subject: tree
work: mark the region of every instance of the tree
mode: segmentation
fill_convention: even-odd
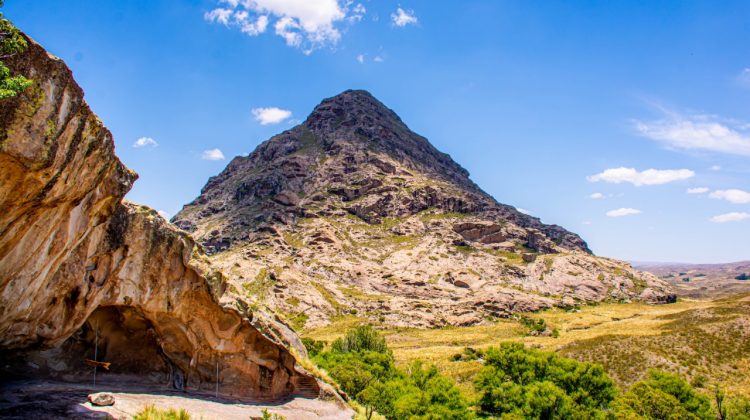
[[[9,68],[5,65],[3,61],[26,50],[28,46],[26,40],[20,32],[9,20],[5,19],[3,14],[0,11],[0,99],[13,97],[24,91],[28,87],[32,84],[32,81],[22,76],[12,76]],[[4,1],[0,0],[0,7],[3,6]]]
[[[614,383],[606,374],[600,365],[577,361],[561,357],[554,353],[525,348],[521,343],[503,343],[499,348],[489,348],[485,354],[485,366],[480,372],[475,380],[475,386],[480,395],[478,403],[480,412],[485,415],[509,417],[546,419],[603,417],[610,402],[615,398],[617,391]]]
[[[628,418],[667,419],[684,419],[707,420],[715,418],[708,399],[695,391],[686,380],[675,374],[652,370],[648,374],[648,378],[635,384],[620,398],[613,405],[617,417]]]
[[[319,365],[327,370],[330,375],[344,391],[365,407],[367,419],[371,418],[375,409],[379,414],[391,419],[467,419],[472,417],[472,413],[468,410],[468,405],[453,381],[439,374],[434,366],[426,368],[419,362],[415,362],[405,371],[395,368],[393,355],[384,338],[372,327],[364,326],[350,330],[344,337],[334,341],[329,351],[320,352],[314,359]]]

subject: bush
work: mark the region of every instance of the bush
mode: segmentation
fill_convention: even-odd
[[[454,354],[451,358],[452,361],[472,361],[481,359],[484,357],[484,353],[480,350],[475,349],[470,347],[465,347],[462,353]]]
[[[308,354],[311,358],[315,356],[321,352],[324,348],[327,342],[323,341],[317,341],[311,338],[305,337],[301,339],[301,340]]]
[[[132,418],[135,420],[190,420],[190,415],[183,409],[177,410],[173,409],[165,410],[157,409],[154,405],[149,405],[139,412]]]
[[[540,335],[547,331],[547,325],[545,320],[540,318],[536,319],[523,315],[522,315],[517,318],[524,326],[528,328],[527,335]]]
[[[345,337],[337,339],[332,343],[332,351],[339,353],[355,352],[360,351],[371,351],[379,353],[391,353],[387,346],[384,337],[383,339],[373,327],[367,325],[365,326],[359,326],[348,332]]]
[[[480,395],[477,405],[482,415],[553,419],[560,418],[586,418],[602,416],[617,392],[614,382],[608,377],[600,365],[576,361],[561,357],[554,353],[525,348],[521,343],[504,343],[498,348],[489,348],[485,354],[485,366],[480,372],[475,380],[475,386]]]
[[[25,39],[16,27],[0,13],[0,59],[9,58],[26,50],[28,45]],[[0,99],[13,97],[22,92],[33,83],[31,81],[22,76],[12,76],[9,68],[0,60]],[[0,0],[0,8],[4,1]]]
[[[472,417],[467,404],[452,380],[440,375],[435,367],[424,368],[420,362],[416,362],[405,372],[395,367],[393,356],[384,339],[371,327],[358,327],[349,331],[345,337],[334,341],[330,351],[322,351],[315,356],[315,361],[324,368],[346,393],[366,408],[366,415],[369,419],[375,410],[386,418],[399,419],[463,419]]]
[[[708,399],[698,393],[680,376],[670,373],[650,370],[647,379],[636,383],[613,404],[615,414],[619,418],[675,419],[714,419],[715,417]]]

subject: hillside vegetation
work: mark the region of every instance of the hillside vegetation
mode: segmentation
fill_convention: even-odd
[[[650,305],[642,303],[593,305],[570,310],[552,309],[528,316],[496,321],[491,324],[467,327],[449,327],[433,329],[387,328],[380,330],[390,350],[396,367],[406,369],[418,362],[426,366],[435,366],[437,373],[453,380],[465,400],[471,403],[482,399],[482,390],[475,385],[487,363],[487,354],[508,342],[524,344],[526,348],[553,352],[564,357],[601,366],[619,394],[627,396],[629,391],[645,393],[642,381],[656,380],[650,372],[670,372],[683,380],[702,398],[715,401],[717,388],[731,397],[750,396],[750,294],[711,301],[695,301],[683,300],[673,305]],[[304,331],[303,336],[330,344],[365,321],[352,315],[325,327]]]

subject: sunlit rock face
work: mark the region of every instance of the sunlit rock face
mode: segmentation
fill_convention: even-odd
[[[298,339],[287,327],[249,309],[223,293],[226,285],[222,273],[213,268],[189,235],[171,225],[151,209],[122,201],[137,176],[116,158],[112,136],[83,100],[83,92],[64,63],[30,40],[28,51],[7,61],[12,72],[25,75],[35,83],[20,96],[2,101],[0,109],[0,346],[5,374],[75,380],[91,377],[92,370],[85,359],[111,362],[109,371],[99,370],[100,380],[116,380],[194,390],[214,390],[218,379],[221,394],[258,398],[277,398],[301,394],[316,396],[320,389],[318,382],[297,366],[286,345],[299,345]]]
[[[324,325],[343,316],[355,316],[373,324],[406,327],[428,327],[473,325],[520,312],[595,302],[639,299],[657,302],[669,295],[669,286],[652,275],[634,270],[629,263],[593,256],[583,238],[559,226],[547,224],[493,198],[476,185],[463,167],[406,126],[398,115],[365,90],[349,90],[322,101],[302,123],[263,142],[249,155],[235,157],[220,174],[209,179],[198,198],[184,206],[172,222],[190,232],[206,248],[213,263],[225,270],[235,291],[248,291],[248,298],[273,308],[299,326],[312,327]],[[497,174],[523,184],[523,174],[508,174],[502,163],[515,157],[511,150],[497,158]]]

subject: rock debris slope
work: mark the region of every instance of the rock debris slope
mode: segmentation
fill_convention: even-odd
[[[62,61],[47,54],[42,47],[30,40],[28,51],[7,61],[13,72],[34,79],[34,84],[17,98],[3,100],[0,110],[0,348],[3,374],[90,381],[92,369],[84,361],[94,358],[94,344],[98,341],[98,359],[112,363],[109,372],[100,371],[99,381],[131,382],[140,386],[151,384],[189,390],[215,390],[218,371],[220,394],[263,399],[275,399],[297,395],[317,396],[322,386],[296,364],[285,343],[300,343],[288,328],[226,295],[224,275],[212,266],[190,236],[166,222],[151,209],[121,201],[137,177],[115,157],[112,136],[84,102],[83,93]]]
[[[233,290],[259,305],[273,307],[296,327],[317,326],[349,314],[387,325],[412,326],[469,325],[520,311],[532,311],[554,306],[606,300],[642,299],[655,302],[669,300],[668,286],[656,277],[632,269],[627,263],[593,256],[582,238],[558,226],[548,225],[492,198],[472,182],[467,171],[408,128],[397,115],[367,92],[351,90],[321,102],[303,123],[268,140],[247,156],[235,157],[221,174],[210,179],[197,199],[185,206],[172,220],[176,225],[192,233],[208,249],[211,260],[228,274]]]

